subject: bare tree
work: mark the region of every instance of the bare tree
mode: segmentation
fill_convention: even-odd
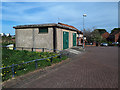
[[[92,31],[93,31],[97,28],[94,26],[91,28],[89,28],[84,31],[84,35],[85,35],[88,43],[93,42],[92,37]]]
[[[99,42],[99,44],[102,40],[103,39],[98,30],[94,30],[91,34],[91,40],[94,42]]]

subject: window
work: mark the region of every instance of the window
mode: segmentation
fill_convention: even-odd
[[[39,33],[48,33],[48,28],[46,27],[41,27],[43,28],[39,28]]]

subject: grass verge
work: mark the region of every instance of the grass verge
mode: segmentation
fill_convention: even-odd
[[[2,66],[0,67],[7,67],[13,64],[22,64],[14,67],[14,72],[15,76],[19,76],[35,70],[36,69],[35,66],[35,62],[32,62],[27,64],[23,64],[20,63],[22,63],[33,60],[38,59],[45,58],[57,55],[56,53],[50,52],[34,52],[28,51],[22,50],[24,51],[16,50],[11,50],[4,48],[2,50]],[[48,67],[46,66],[51,66],[52,63],[57,63],[62,61],[63,60],[67,59],[67,57],[66,56],[62,56],[62,58],[56,57],[53,58],[52,61],[53,62],[49,62],[52,60],[49,59],[44,60],[40,61],[37,61],[38,70],[40,68]],[[2,69],[2,74],[1,72],[2,80],[3,81],[5,81],[12,78],[12,71],[11,67],[9,68]]]

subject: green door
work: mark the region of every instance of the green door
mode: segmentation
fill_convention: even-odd
[[[76,33],[73,33],[73,46],[76,46]]]
[[[63,49],[65,49],[69,48],[69,32],[67,32],[63,31]]]

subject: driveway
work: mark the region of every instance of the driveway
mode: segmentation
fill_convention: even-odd
[[[59,67],[55,70],[54,70],[46,75],[44,77],[35,79],[30,82],[27,83],[19,87],[30,88],[118,88],[118,47],[86,47],[86,51],[85,53],[81,55],[81,54],[74,57],[70,62]]]

